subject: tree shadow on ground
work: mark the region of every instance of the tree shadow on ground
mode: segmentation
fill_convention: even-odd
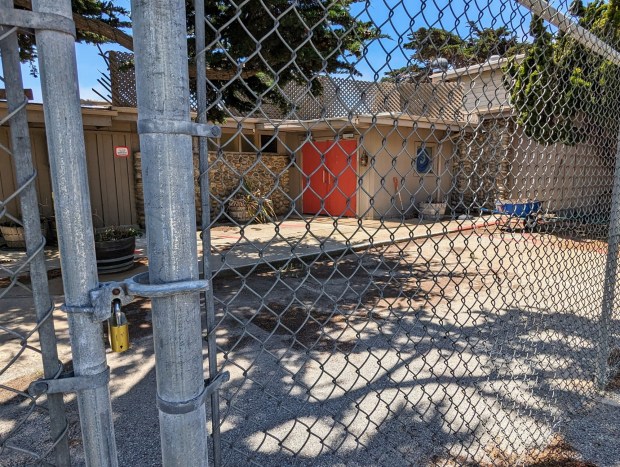
[[[514,465],[551,440],[561,423],[570,438],[575,414],[583,418],[594,392],[592,380],[597,354],[597,314],[556,298],[536,306],[537,296],[523,296],[510,287],[515,274],[489,266],[452,268],[443,259],[456,254],[461,265],[468,249],[454,247],[430,260],[403,258],[403,250],[380,250],[374,254],[356,254],[295,265],[289,269],[214,279],[217,326],[213,333],[218,343],[220,370],[231,372],[231,380],[221,388],[222,446],[225,465],[435,465]],[[157,465],[160,454],[151,336],[146,331],[131,351],[111,358],[114,417],[121,465]],[[79,444],[72,447],[79,466],[82,458]],[[618,336],[619,321],[612,320],[612,335]],[[70,415],[75,418],[75,404],[70,404]],[[7,421],[3,408],[0,424]],[[143,316],[138,324],[149,326]]]
[[[252,283],[252,290],[243,279],[215,283],[220,311],[217,331],[223,369],[231,371],[232,379],[222,391],[223,439],[225,456],[230,466],[253,462],[266,465],[422,465],[452,459],[484,465],[522,458],[551,440],[558,424],[585,409],[594,391],[592,379],[597,355],[597,318],[567,307],[532,307],[530,297],[501,293],[496,289],[510,277],[481,282],[479,269],[469,274],[442,268],[429,274],[429,265],[383,260],[378,268],[355,257],[350,263],[328,264],[328,271],[309,269],[290,278],[265,275]],[[493,276],[489,269],[482,276]],[[611,325],[618,330],[617,319]],[[489,301],[492,308],[481,306]]]

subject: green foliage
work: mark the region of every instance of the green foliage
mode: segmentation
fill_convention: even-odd
[[[421,27],[416,31],[409,35],[409,41],[403,47],[414,51],[412,58],[419,63],[429,64],[433,60],[437,58],[445,58],[453,66],[457,67],[465,65],[468,59],[467,41],[456,34],[439,28],[429,28]]]
[[[320,74],[341,73],[357,75],[355,65],[364,54],[364,46],[368,41],[381,37],[380,32],[369,23],[357,20],[350,12],[350,6],[360,0],[300,0],[293,3],[288,0],[247,0],[240,9],[233,1],[205,1],[205,10],[207,21],[207,63],[210,68],[243,72],[248,77],[228,83],[221,97],[228,108],[234,108],[247,115],[254,111],[259,115],[261,102],[273,103],[284,109],[288,108],[285,97],[280,91],[289,81],[305,85],[309,83],[314,94],[321,91],[320,82],[315,77]],[[186,4],[189,21],[189,54],[192,59],[195,55],[193,2],[188,0]],[[215,89],[211,89],[210,103],[216,101]],[[217,106],[209,110],[211,116],[221,111]]]
[[[530,33],[533,38],[533,46],[528,49],[525,59],[520,63],[513,61],[505,69],[506,86],[510,91],[511,101],[517,113],[517,120],[528,136],[543,144],[562,143],[572,145],[584,140],[588,134],[613,135],[618,131],[615,115],[620,104],[619,70],[617,66],[595,54],[577,42],[571,35],[563,34],[552,35],[539,17],[533,17],[530,27]],[[571,5],[571,12],[579,24],[613,46],[620,44],[620,16],[616,0],[609,2],[598,0],[585,6],[578,0]]]
[[[73,12],[89,19],[97,20],[117,28],[121,28],[132,27],[128,19],[129,13],[126,9],[115,5],[112,1],[92,0],[72,0],[72,6]],[[23,62],[29,63],[32,76],[37,76],[36,60],[37,56],[35,39],[33,35],[19,34],[20,52],[20,57]],[[109,42],[108,39],[92,32],[85,31],[77,29],[77,42],[97,44]]]
[[[365,44],[369,41],[383,36],[371,23],[357,20],[350,12],[351,5],[362,0],[298,0],[294,2],[287,0],[246,0],[241,7],[230,0],[205,1],[207,44],[206,65],[212,69],[243,73],[244,80],[236,79],[226,83],[211,83],[209,102],[223,101],[226,108],[233,108],[248,115],[255,111],[260,114],[259,106],[267,102],[277,105],[284,110],[288,104],[286,98],[279,90],[291,81],[306,85],[310,79],[312,92],[317,93],[322,89],[316,75],[333,73],[358,74],[355,65],[363,55]],[[114,27],[130,27],[128,12],[111,1],[91,0],[73,0],[73,12],[89,18],[100,20]],[[194,31],[195,19],[193,0],[185,0],[188,22],[188,49],[190,61],[194,61],[196,56]],[[34,64],[36,49],[29,36],[22,36],[22,59]],[[108,40],[94,33],[81,31],[78,36],[79,42],[100,43]],[[226,117],[222,110],[222,105],[209,109],[210,117],[218,119]],[[216,95],[216,88],[223,88],[220,95]]]
[[[102,242],[118,240],[134,237],[140,237],[143,233],[139,230],[131,227],[111,227],[107,227],[99,232],[95,233],[95,242]]]
[[[561,66],[556,60],[553,40],[553,36],[545,29],[542,19],[538,17],[534,17],[530,26],[530,33],[533,38],[533,43],[522,62],[511,61],[505,69],[505,83],[511,91],[512,103],[518,113],[517,122],[524,127],[526,135],[540,142],[562,142],[566,144],[574,144],[575,138],[571,122],[574,103],[574,95],[571,91],[571,77],[566,68]]]
[[[254,221],[261,223],[265,223],[273,221],[277,217],[274,209],[273,202],[267,196],[269,190],[264,190],[260,184],[256,185],[246,177],[243,177],[241,189],[228,203],[228,207],[239,207],[244,208],[247,215]]]
[[[115,5],[113,1],[90,0],[72,0],[72,11],[88,19],[92,19],[101,21],[115,28],[131,28],[131,23],[129,20],[129,11],[122,7]],[[106,38],[94,33],[85,31],[78,31],[78,41],[89,43],[99,43],[110,42]]]
[[[431,65],[434,60],[441,58],[447,60],[449,67],[456,68],[481,63],[487,60],[493,55],[508,56],[522,53],[529,45],[521,41],[505,27],[493,28],[480,28],[473,22],[469,22],[470,33],[467,39],[463,38],[457,34],[440,28],[428,28],[422,27],[410,34],[404,48],[414,51],[411,59],[413,63],[407,67],[392,71],[386,74],[385,81],[402,80],[419,81],[427,79],[431,71]]]

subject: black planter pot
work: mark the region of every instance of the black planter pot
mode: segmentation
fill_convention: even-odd
[[[95,246],[97,263],[97,269],[99,273],[114,273],[128,270],[132,267],[134,262],[135,242],[135,237],[123,238],[125,239],[99,242],[95,242]]]

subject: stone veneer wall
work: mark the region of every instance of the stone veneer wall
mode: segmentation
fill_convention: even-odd
[[[285,214],[290,208],[291,202],[289,196],[289,156],[264,152],[258,158],[256,153],[249,153],[227,152],[218,157],[216,153],[210,152],[209,157],[210,166],[209,173],[212,212],[212,221],[218,220],[213,218],[224,210],[222,206],[225,199],[241,186],[244,177],[252,187],[258,188],[268,197],[272,200],[277,215]],[[136,206],[139,224],[144,227],[145,222],[144,213],[143,190],[140,153],[136,153],[134,159]],[[201,223],[201,210],[198,162],[199,162],[198,147],[194,140],[194,164],[195,194],[197,213],[197,224]],[[219,220],[229,220],[225,217]]]
[[[451,198],[451,207],[457,212],[463,212],[482,207],[493,208],[495,199],[509,198],[513,183],[511,172],[515,151],[512,142],[512,138],[515,128],[515,124],[512,118],[501,117],[482,120],[472,133],[466,133],[462,135],[457,146],[457,152],[453,160],[454,187]]]
[[[226,206],[225,200],[237,190],[239,194],[247,193],[241,189],[244,178],[252,188],[258,190],[273,202],[274,210],[277,215],[283,215],[289,211],[291,204],[289,196],[289,156],[270,153],[263,153],[259,156],[252,152],[245,153],[231,152],[224,153],[218,157],[216,153],[209,152],[209,178],[210,184],[212,221],[222,220],[229,221],[227,217],[220,216]],[[198,156],[195,152],[195,170],[197,218],[201,218],[198,163]]]

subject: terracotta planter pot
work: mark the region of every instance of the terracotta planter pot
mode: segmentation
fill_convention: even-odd
[[[24,231],[23,227],[19,226],[0,226],[0,233],[6,242],[7,246],[11,248],[20,248],[25,249],[26,245]],[[50,230],[47,221],[41,221],[41,233],[47,240]],[[48,244],[50,242],[45,242]]]
[[[252,216],[248,209],[247,205],[228,205],[228,212],[231,218],[236,221],[240,223],[245,223],[251,220]]]
[[[243,223],[253,220],[260,223],[272,218],[272,214],[274,210],[273,200],[269,199],[262,199],[258,201],[262,208],[262,214],[257,204],[242,204],[237,202],[228,204],[228,213],[236,222]]]

